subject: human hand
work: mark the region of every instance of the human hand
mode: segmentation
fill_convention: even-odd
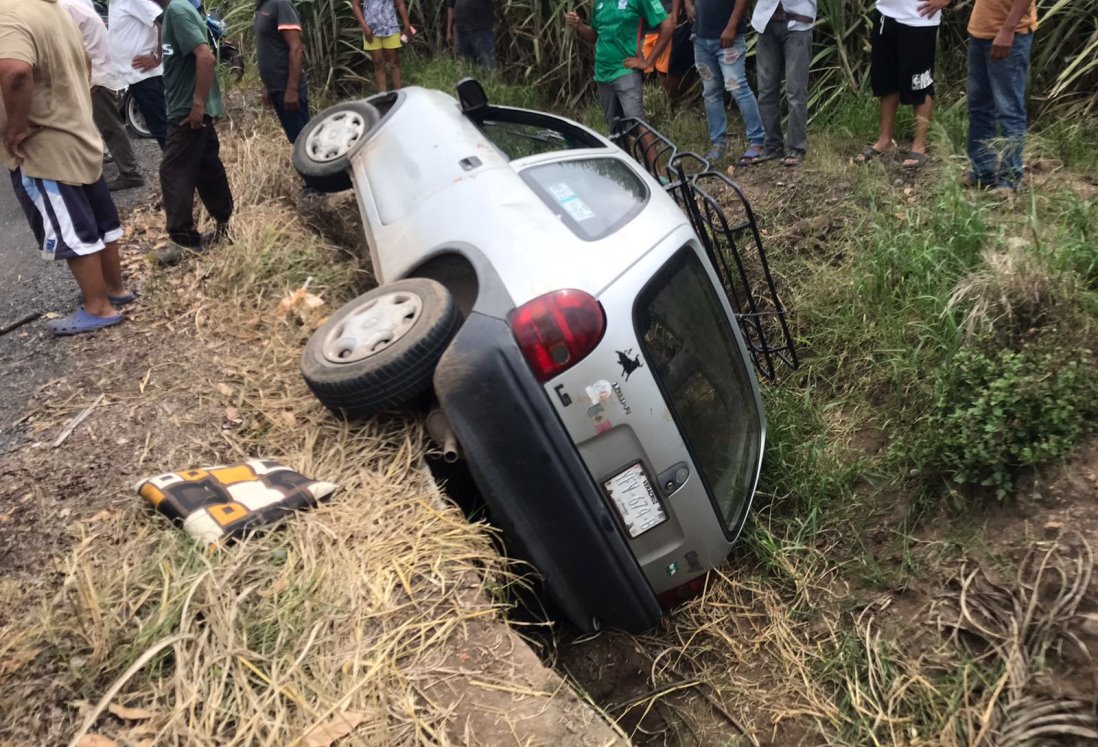
[[[1000,61],[1006,59],[1010,54],[1014,42],[1015,34],[1013,29],[1004,28],[997,34],[992,43],[991,55],[991,59],[995,61]]]
[[[298,91],[295,89],[287,89],[283,97],[283,107],[286,112],[298,112],[300,104]]]
[[[417,34],[417,30],[413,25],[408,24],[405,29],[405,33],[409,38],[414,36]]]
[[[153,54],[137,55],[132,60],[132,67],[143,72],[151,70],[157,67],[160,63],[159,58]]]
[[[3,135],[3,145],[5,150],[15,159],[21,163],[25,157],[21,147],[23,143],[32,133],[30,126],[25,124],[20,127],[13,127],[9,124]]]
[[[363,23],[362,28],[364,35],[366,41],[372,43],[374,39],[374,33],[372,29],[367,25]]]
[[[735,30],[730,31],[725,28],[720,37],[720,44],[721,48],[729,48],[733,46],[737,35]]]
[[[651,66],[649,62],[637,56],[627,57],[623,62],[623,66],[628,69],[644,70]]]
[[[950,4],[950,0],[925,0],[919,4],[917,9],[921,17],[930,17],[936,13],[944,10]]]
[[[578,29],[580,27],[581,23],[578,13],[574,11],[569,11],[565,13],[565,18],[567,25],[574,29]]]
[[[261,91],[261,103],[265,108],[272,106],[271,102],[270,95],[265,86]]]
[[[188,115],[180,123],[180,127],[197,130],[205,128],[204,115],[204,106],[193,105]]]

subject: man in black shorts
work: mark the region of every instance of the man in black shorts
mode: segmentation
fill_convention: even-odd
[[[933,105],[933,74],[937,35],[942,11],[951,0],[877,0],[873,21],[871,67],[871,82],[874,95],[880,99],[880,127],[878,140],[853,159],[858,163],[866,163],[894,149],[893,130],[897,112],[900,104],[913,106],[915,117],[913,142],[902,163],[905,169],[918,169],[927,161],[926,141]]]
[[[92,332],[121,323],[122,315],[115,309],[136,299],[123,285],[117,245],[122,233],[118,214],[102,175],[103,144],[93,122],[84,44],[78,29],[57,2],[0,0],[0,134],[2,158],[43,258],[66,261],[80,289],[83,305],[69,316],[51,321],[48,326],[57,336]]]

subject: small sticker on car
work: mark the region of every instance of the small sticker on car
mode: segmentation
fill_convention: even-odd
[[[609,400],[613,393],[613,388],[609,381],[605,380],[600,380],[595,382],[586,388],[586,392],[592,404],[598,404]]]
[[[578,197],[569,185],[562,183],[549,185],[549,190],[572,219],[579,223],[594,217],[594,213],[585,202]]]

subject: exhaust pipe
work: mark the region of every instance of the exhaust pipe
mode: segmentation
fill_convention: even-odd
[[[435,408],[429,412],[426,421],[426,427],[431,438],[441,450],[443,460],[450,464],[456,463],[462,456],[458,442],[447,417],[441,409]]]

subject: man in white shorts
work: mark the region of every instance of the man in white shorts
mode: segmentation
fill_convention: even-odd
[[[49,322],[54,334],[69,335],[90,332],[120,323],[123,317],[115,308],[136,298],[123,286],[117,243],[122,233],[117,212],[102,175],[103,144],[93,122],[85,52],[79,31],[55,0],[0,0],[0,92],[3,98],[0,122],[4,162],[10,172],[12,184],[44,257],[66,261],[81,290],[84,305],[69,316]]]

